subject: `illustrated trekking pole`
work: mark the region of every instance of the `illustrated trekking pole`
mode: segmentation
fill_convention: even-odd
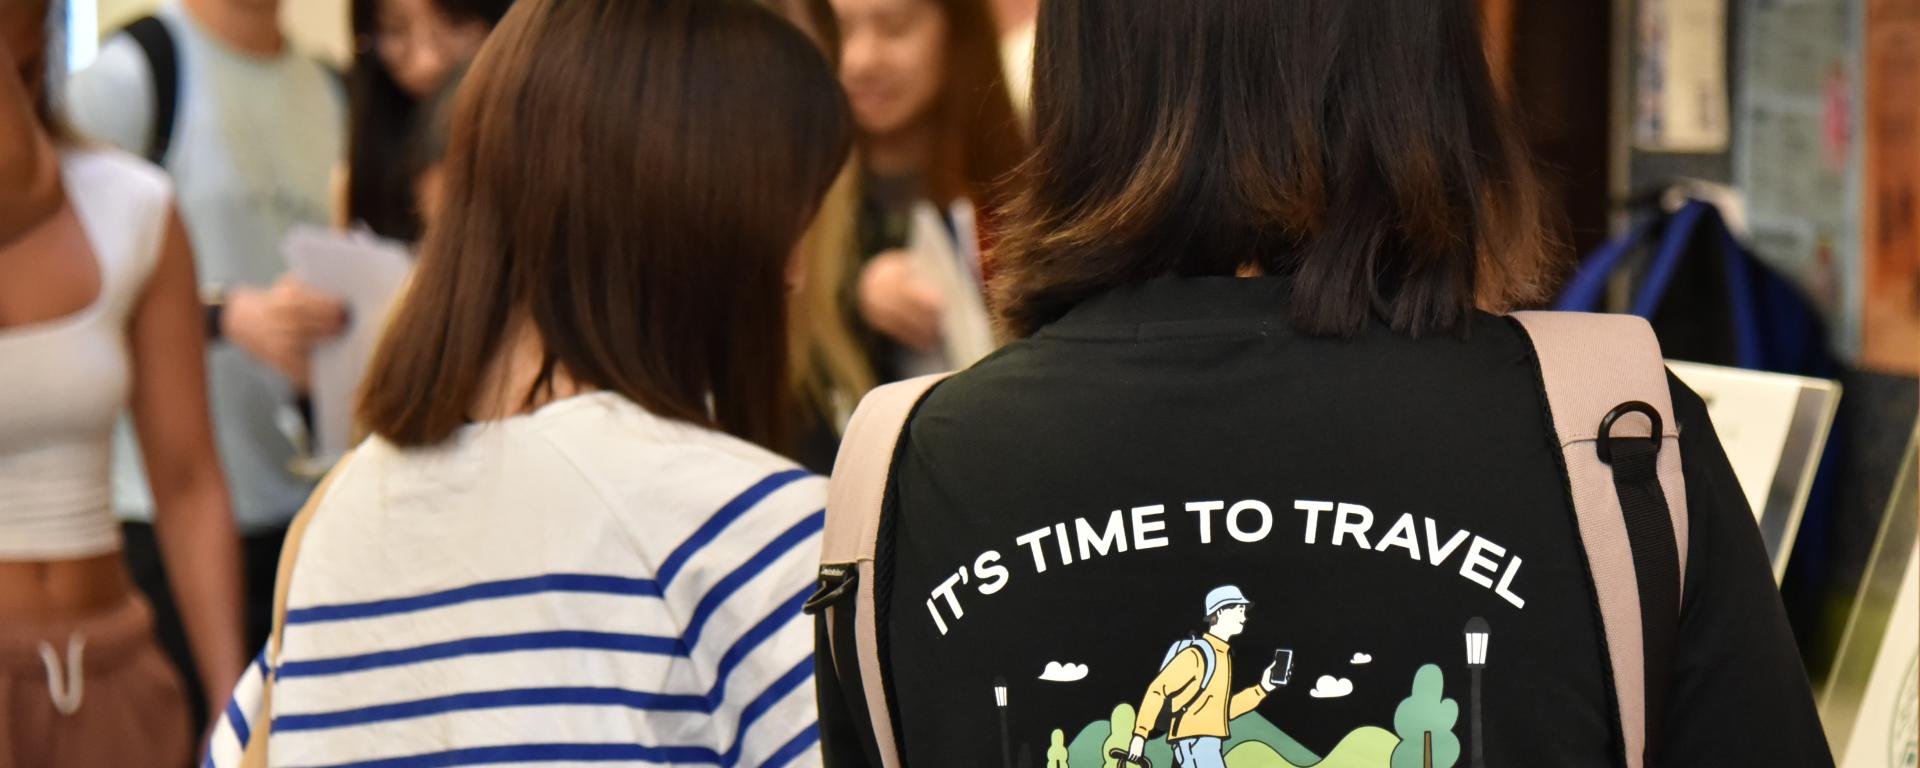
[[[1007,708],[1008,704],[1008,689],[1003,678],[996,678],[994,688],[997,709],[998,709],[1002,759],[1002,768],[1012,768],[1011,751]]]
[[[1130,764],[1137,765],[1141,768],[1153,768],[1152,762],[1144,754],[1136,759],[1130,759],[1128,750],[1116,748],[1109,751],[1108,758],[1115,759],[1117,768],[1125,768]]]

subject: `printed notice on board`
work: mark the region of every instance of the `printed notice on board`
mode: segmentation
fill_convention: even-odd
[[[1635,145],[1645,151],[1663,152],[1715,153],[1727,150],[1730,139],[1728,82],[1726,64],[1727,25],[1726,0],[1643,0],[1636,28],[1639,56],[1636,84]]]
[[[1779,0],[1745,5],[1741,49],[1742,97],[1736,106],[1741,138],[1733,153],[1735,180],[1748,199],[1749,245],[1758,257],[1796,282],[1833,327],[1832,344],[1843,359],[1856,354],[1860,340],[1863,220],[1860,192],[1866,188],[1859,136],[1861,50],[1859,4],[1811,0]]]

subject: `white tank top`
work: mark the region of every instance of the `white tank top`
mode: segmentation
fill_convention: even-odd
[[[113,552],[119,547],[119,528],[110,510],[110,451],[114,424],[130,393],[129,320],[162,248],[173,194],[168,179],[157,169],[123,152],[88,148],[65,150],[60,157],[65,191],[100,267],[100,291],[94,302],[76,313],[29,325],[0,328],[0,562],[71,559]]]

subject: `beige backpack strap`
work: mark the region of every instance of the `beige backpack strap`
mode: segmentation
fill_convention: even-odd
[[[874,560],[886,491],[899,438],[910,415],[927,392],[948,374],[935,374],[885,385],[871,391],[856,409],[843,438],[829,484],[826,528],[823,536],[822,573],[838,572],[852,577],[854,592],[853,616],[855,649],[862,692],[883,768],[897,768],[901,764],[894,736],[877,649]],[[834,612],[842,608],[838,603],[824,603],[828,627],[834,626]],[[836,647],[830,636],[829,647]]]
[[[1531,340],[1539,362],[1547,403],[1564,457],[1575,515],[1597,595],[1610,662],[1628,768],[1645,768],[1657,744],[1686,565],[1688,522],[1676,423],[1659,343],[1647,321],[1636,316],[1523,311],[1514,315]],[[1657,428],[1659,441],[1646,440]]]
[[[351,461],[353,454],[350,450],[336,462],[332,470],[323,478],[290,525],[282,546],[276,577],[271,629],[267,643],[266,656],[268,673],[262,678],[261,709],[242,757],[241,768],[265,768],[268,764],[268,750],[272,721],[272,697],[274,682],[280,663],[288,598],[295,564],[307,527],[331,484]]]

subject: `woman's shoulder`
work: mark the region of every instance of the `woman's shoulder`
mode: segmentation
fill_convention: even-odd
[[[530,429],[530,436],[550,448],[600,491],[616,514],[643,509],[650,516],[703,515],[752,495],[754,502],[804,513],[823,507],[826,481],[800,468],[795,462],[760,446],[713,429],[660,416],[613,392],[578,397]]]

